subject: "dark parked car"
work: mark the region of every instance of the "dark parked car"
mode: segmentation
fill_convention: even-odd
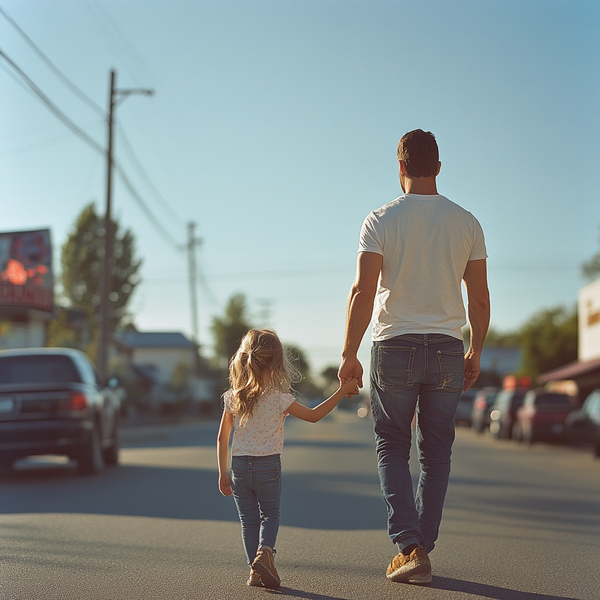
[[[516,412],[521,405],[527,389],[523,388],[517,388],[513,389],[506,389],[499,392],[492,406],[490,414],[490,433],[495,437],[499,439],[511,439],[512,435],[512,430],[516,417]]]
[[[478,433],[482,433],[489,427],[490,421],[490,415],[493,404],[499,392],[498,388],[484,388],[479,390],[475,396],[471,418],[471,424],[473,429]]]
[[[567,418],[565,425],[567,440],[571,443],[577,445],[588,444],[592,444],[596,456],[600,458],[600,389],[592,392],[586,399],[580,410],[573,411]]]
[[[513,426],[513,438],[518,441],[522,441],[530,445],[538,441],[565,441],[565,422],[569,414],[575,408],[572,398],[566,394],[550,392],[541,389],[528,391],[525,395],[522,406],[518,409],[515,422]]]
[[[455,423],[459,425],[461,423],[471,427],[471,417],[476,390],[469,389],[462,392],[459,398],[455,418]]]
[[[95,474],[104,464],[113,465],[118,463],[119,444],[118,437],[119,397],[113,387],[101,383],[91,362],[81,351],[65,348],[0,350],[0,466],[6,470],[19,458],[34,455],[52,454],[65,455],[77,461],[80,474]]]

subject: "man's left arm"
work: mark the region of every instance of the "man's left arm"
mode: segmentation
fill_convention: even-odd
[[[350,292],[347,307],[346,330],[341,365],[337,375],[342,383],[352,378],[357,378],[359,387],[363,387],[362,377],[363,369],[357,357],[359,347],[368,326],[371,321],[375,296],[383,263],[383,256],[379,254],[370,252],[359,252],[356,277]]]
[[[470,328],[470,345],[465,357],[465,374],[464,389],[466,390],[474,384],[480,374],[480,358],[486,334],[489,326],[490,314],[490,302],[487,281],[487,268],[485,259],[468,261],[463,278],[467,292],[468,311]]]

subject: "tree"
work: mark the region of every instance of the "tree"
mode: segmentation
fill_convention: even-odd
[[[523,354],[523,374],[528,375],[535,378],[541,374],[564,365],[577,359],[578,335],[578,317],[576,308],[570,309],[563,306],[552,308],[544,309],[535,314],[523,327],[521,331],[521,342]]]
[[[220,367],[225,367],[237,350],[243,337],[253,326],[248,322],[246,299],[243,294],[239,293],[232,296],[229,300],[223,317],[213,317],[212,330],[215,343],[215,354]]]
[[[484,346],[490,348],[510,348],[519,347],[521,344],[521,334],[519,330],[515,331],[502,332],[490,326],[486,335]],[[462,331],[465,347],[468,347],[470,342],[470,330],[469,326],[465,326]]]
[[[99,335],[100,321],[100,298],[102,259],[104,254],[104,219],[96,213],[94,202],[85,207],[76,219],[73,229],[62,246],[61,263],[62,303],[66,308],[84,312],[87,328],[87,335],[78,332],[78,345],[84,349],[93,356]],[[113,225],[114,234],[113,261],[110,284],[110,326],[112,331],[122,328],[131,322],[132,318],[127,308],[132,295],[141,278],[138,274],[142,261],[135,257],[135,249],[134,236],[130,230],[123,231],[115,219]],[[54,337],[60,338],[63,328],[60,323],[54,323]],[[65,315],[58,317],[64,320]]]
[[[594,278],[598,275],[600,275],[600,250],[590,259],[582,264],[582,271],[584,276],[590,280]]]

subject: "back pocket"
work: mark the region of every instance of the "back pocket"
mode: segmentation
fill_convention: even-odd
[[[416,348],[412,347],[386,346],[382,345],[377,348],[377,371],[376,375],[378,384],[382,389],[400,389],[412,385],[412,372]]]
[[[277,469],[266,471],[261,471],[257,472],[257,492],[263,495],[268,495],[275,494],[280,489],[280,477],[281,471]]]
[[[461,391],[464,384],[464,354],[461,352],[457,352],[438,350],[437,355],[439,363],[440,373],[440,380],[436,389],[440,389],[452,392]]]

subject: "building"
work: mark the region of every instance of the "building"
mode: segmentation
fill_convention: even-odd
[[[198,354],[197,345],[179,332],[141,332],[130,329],[119,334],[115,340],[115,346],[119,355],[124,356],[133,370],[145,383],[148,389],[145,401],[151,409],[156,409],[179,402],[183,399],[195,404],[207,404],[214,401],[215,391],[214,379]]]
[[[54,316],[54,281],[52,269],[52,256],[50,234],[48,229],[41,230],[0,233],[0,347],[7,348],[41,347],[46,345],[47,324]]]
[[[600,388],[600,278],[580,290],[578,301],[579,328],[578,360],[543,374],[538,379],[539,383],[556,385],[560,382],[570,381],[576,383],[580,404],[592,390]]]

